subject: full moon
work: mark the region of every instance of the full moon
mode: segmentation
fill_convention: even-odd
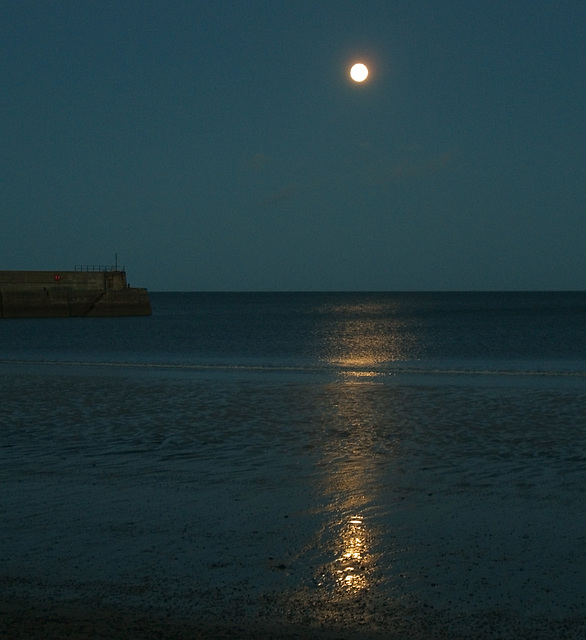
[[[356,82],[363,82],[367,78],[368,74],[368,69],[363,63],[358,63],[353,65],[350,71],[350,75],[352,79]]]

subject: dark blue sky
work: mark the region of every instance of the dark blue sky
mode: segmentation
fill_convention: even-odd
[[[586,289],[586,3],[577,0],[552,2],[504,1],[257,1],[4,0],[0,9],[0,256],[0,269],[66,269],[82,263],[112,263],[116,252],[132,284],[158,290],[363,290]],[[359,86],[347,79],[350,63],[358,59],[370,66],[370,80]]]

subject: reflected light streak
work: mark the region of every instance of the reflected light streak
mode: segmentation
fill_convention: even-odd
[[[374,371],[359,371],[353,370],[351,371],[347,371],[341,372],[345,377],[366,378],[366,377],[371,378],[377,378],[380,374]]]
[[[323,490],[333,517],[324,531],[323,547],[334,551],[334,558],[320,568],[319,586],[323,589],[322,597],[342,602],[351,601],[355,596],[372,588],[377,580],[377,568],[380,552],[376,552],[376,529],[369,525],[366,515],[376,505],[381,465],[380,432],[388,429],[387,418],[380,415],[376,395],[369,392],[371,385],[352,381],[334,383],[330,388],[329,402],[326,413],[328,419],[324,424],[323,459],[326,475]],[[381,374],[380,366],[392,361],[417,359],[417,341],[411,319],[395,315],[386,303],[376,303],[363,305],[343,305],[327,311],[333,315],[333,321],[324,342],[323,356],[330,364],[340,367],[340,374],[347,377],[371,379]],[[392,455],[394,449],[388,445],[383,448],[385,456]]]
[[[352,305],[342,305],[331,310],[335,319],[331,333],[327,336],[324,357],[330,363],[351,370],[342,373],[362,377],[373,377],[378,374],[374,371],[363,371],[371,367],[377,367],[384,363],[417,359],[419,347],[414,331],[415,327],[413,319],[394,317],[392,310],[381,304],[373,303],[364,307]]]
[[[348,382],[335,384],[330,388],[337,393],[331,399],[331,422],[327,425],[328,433],[323,451],[326,472],[324,494],[328,496],[333,518],[326,530],[330,541],[327,546],[334,551],[334,559],[322,567],[320,585],[323,589],[331,589],[331,596],[346,599],[372,587],[378,558],[378,554],[373,551],[375,534],[368,522],[366,512],[376,502],[377,480],[380,472],[379,453],[374,449],[378,422],[377,408],[368,401],[371,396],[364,385]]]
[[[371,586],[371,574],[374,568],[376,559],[371,547],[371,535],[364,521],[364,516],[354,515],[348,519],[338,524],[338,530],[335,534],[335,560],[322,568],[321,579],[318,586],[325,588],[330,587],[333,595],[344,598],[355,595]]]
[[[363,563],[367,561],[369,551],[367,542],[368,536],[363,524],[363,516],[354,516],[347,523],[341,533],[341,547],[339,555],[336,561],[339,568],[336,570],[338,587],[350,592],[357,592],[367,587],[368,582]]]

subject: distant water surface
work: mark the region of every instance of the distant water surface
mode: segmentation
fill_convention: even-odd
[[[582,293],[177,293],[153,293],[151,318],[8,320],[0,321],[0,484],[0,584],[5,595],[100,606],[157,608],[176,616],[238,624],[247,619],[259,624],[287,621],[302,628],[447,637],[525,637],[583,637],[586,628],[586,294]]]
[[[326,374],[365,373],[384,376],[403,370],[512,371],[528,373],[584,373],[586,369],[586,294],[582,293],[507,293],[249,293],[151,293],[154,315],[148,318],[59,319],[21,320],[2,323],[0,358],[5,361],[21,360],[51,362],[158,365],[235,368],[256,367],[309,370]]]

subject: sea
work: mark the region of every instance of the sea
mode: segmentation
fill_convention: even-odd
[[[586,632],[586,292],[357,293],[151,293],[152,317],[0,320],[0,601],[75,604],[97,610],[132,610],[229,628],[295,628],[303,638],[326,632],[345,637],[508,638],[583,638]]]

